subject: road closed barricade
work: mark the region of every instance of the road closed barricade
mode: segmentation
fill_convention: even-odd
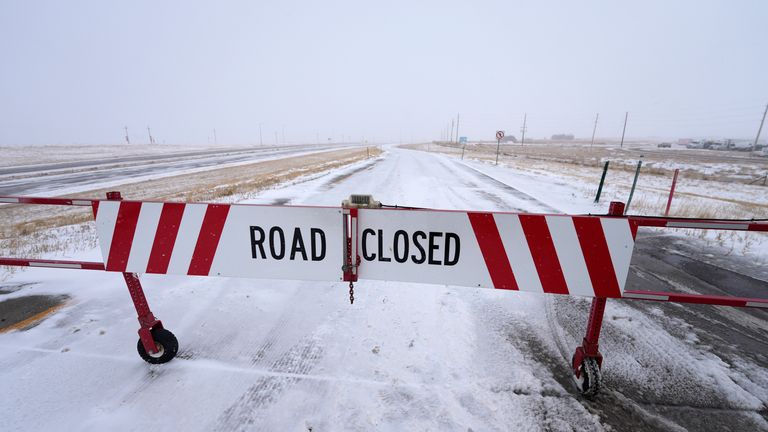
[[[637,231],[642,227],[690,228],[753,231],[768,231],[766,222],[663,218],[624,216],[622,203],[611,203],[608,215],[550,215],[383,207],[369,196],[356,195],[339,207],[284,206],[130,201],[111,191],[104,200],[16,197],[0,197],[1,203],[91,206],[104,262],[82,262],[0,257],[0,265],[47,267],[122,272],[137,311],[140,327],[137,348],[145,362],[162,363],[172,360],[178,349],[177,339],[150,310],[137,275],[141,273],[317,281],[348,281],[352,300],[354,283],[362,279],[490,288],[548,294],[584,296],[593,298],[586,334],[571,361],[582,394],[593,397],[600,389],[602,357],[598,343],[606,299],[613,298],[767,308],[768,300],[628,290],[626,284]]]
[[[629,221],[624,218],[589,216],[537,215],[452,211],[385,209],[357,209],[351,214],[340,208],[245,205],[164,203],[124,201],[100,201],[96,207],[96,226],[106,270],[119,272],[305,280],[345,280],[342,268],[345,252],[344,224],[355,223],[354,243],[357,278],[367,279],[506,289],[531,292],[619,298],[622,294],[634,243]]]

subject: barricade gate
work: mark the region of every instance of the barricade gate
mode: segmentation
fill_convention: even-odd
[[[137,275],[143,273],[348,282],[351,303],[355,281],[368,279],[491,288],[541,293],[592,297],[592,302],[585,337],[573,356],[571,365],[581,393],[589,398],[598,393],[601,383],[602,356],[598,342],[607,298],[706,304],[737,307],[768,308],[768,299],[732,297],[625,290],[637,230],[642,227],[685,228],[768,232],[768,223],[762,221],[716,220],[624,216],[624,203],[612,202],[607,215],[560,215],[439,210],[408,208],[384,208],[368,195],[354,195],[340,207],[285,206],[127,201],[117,192],[109,192],[106,200],[20,197],[0,197],[0,203],[82,206],[91,206],[104,262],[90,262],[11,258],[0,258],[0,265],[81,269],[122,273],[136,309],[140,325],[137,351],[149,363],[166,363],[175,357],[178,347],[177,338],[152,314]]]

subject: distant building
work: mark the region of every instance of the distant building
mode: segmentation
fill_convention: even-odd
[[[517,138],[513,135],[505,135],[501,140],[501,142],[507,143],[508,142],[516,143],[518,142]]]
[[[572,134],[555,134],[551,136],[551,140],[572,140],[574,139],[574,135]]]
[[[681,145],[685,145],[689,144],[693,142],[693,139],[691,138],[681,138],[677,140],[677,143]]]

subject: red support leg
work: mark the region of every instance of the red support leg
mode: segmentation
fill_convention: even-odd
[[[156,318],[151,311],[148,304],[139,280],[136,274],[123,272],[123,275],[130,294],[138,315],[138,320],[140,324],[140,328],[138,332],[140,339],[145,349],[149,353],[154,353],[158,352],[151,331],[156,328],[163,329],[161,321]]]
[[[156,328],[161,329],[163,328],[161,321],[154,317],[150,309],[138,277],[135,273],[130,273],[124,272],[123,275],[132,300],[136,309],[140,326],[138,333],[142,344],[147,353],[153,354],[159,352],[152,334],[152,330]],[[115,191],[106,194],[108,200],[122,200],[121,192]],[[97,207],[94,207],[94,216],[96,216]]]
[[[586,333],[581,346],[577,348],[572,360],[573,371],[577,378],[580,378],[581,364],[585,358],[591,358],[595,359],[601,368],[602,362],[602,355],[599,351],[599,339],[604,313],[607,298],[595,297],[592,302]]]
[[[603,297],[595,297],[592,301],[586,332],[581,345],[576,350],[572,358],[572,370],[577,380],[582,380],[579,384],[582,395],[588,398],[594,397],[599,392],[601,385],[601,370],[603,357],[599,350],[599,340],[607,299]],[[608,215],[620,217],[624,215],[625,205],[620,202],[610,202]],[[632,231],[634,236],[636,231]]]

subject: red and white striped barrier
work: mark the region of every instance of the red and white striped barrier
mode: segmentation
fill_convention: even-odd
[[[0,203],[92,206],[104,262],[83,262],[14,258],[0,258],[0,265],[98,270],[122,272],[140,321],[138,350],[143,359],[151,363],[164,363],[175,357],[178,341],[151,312],[136,273],[145,273],[305,280],[350,281],[350,301],[352,297],[351,284],[359,279],[384,280],[492,288],[542,293],[593,297],[585,338],[573,356],[572,367],[583,395],[590,397],[599,391],[602,357],[597,346],[607,298],[761,308],[768,308],[768,299],[625,290],[637,230],[641,227],[768,231],[766,221],[714,220],[623,216],[623,203],[612,203],[607,216],[582,216],[401,209],[205,204],[121,201],[119,193],[111,192],[107,200],[19,197],[0,197]]]
[[[604,298],[619,298],[765,308],[768,300],[624,290],[637,231],[641,227],[768,231],[768,223],[763,221],[686,219],[634,216],[575,216],[405,209],[345,209],[332,207],[165,203],[159,202],[121,201],[117,192],[117,200],[22,197],[0,197],[0,203],[92,206],[104,263],[0,258],[0,264],[9,265],[100,270],[119,272],[307,280],[354,281],[361,279],[397,281],[480,287]],[[347,250],[347,242],[353,245],[352,252]]]
[[[341,280],[342,250],[342,213],[340,208],[259,206],[243,205],[164,203],[127,201],[100,201],[95,219],[106,271],[142,273],[310,280]]]
[[[625,218],[391,209],[358,209],[356,242],[361,259],[357,273],[360,279],[384,280],[495,288],[544,293],[621,298],[628,272],[634,243],[630,222]],[[106,270],[122,272],[311,280],[342,280],[343,249],[341,208],[211,204],[162,203],[127,201],[101,201],[98,205],[96,224]]]

